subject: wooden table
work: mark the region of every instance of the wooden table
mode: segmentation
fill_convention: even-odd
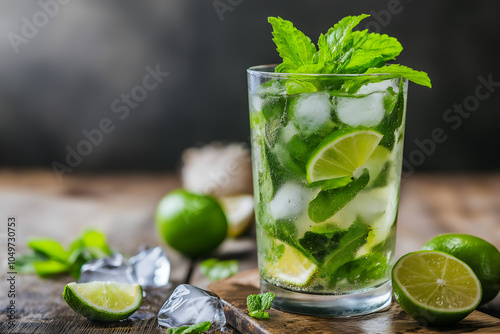
[[[16,234],[17,254],[23,252],[26,239],[31,236],[43,236],[65,241],[75,238],[83,227],[92,226],[103,230],[108,236],[108,242],[115,249],[127,255],[133,255],[141,245],[155,246],[164,244],[157,235],[154,223],[154,211],[160,197],[181,185],[176,174],[70,175],[65,177],[64,182],[59,182],[54,174],[49,170],[32,171],[0,170],[0,221],[4,221],[0,230],[0,262],[2,266],[0,289],[0,310],[4,311],[10,301],[4,297],[8,288],[5,275],[7,218],[11,214],[17,217],[18,227]],[[404,180],[401,193],[396,256],[419,249],[428,239],[440,233],[451,232],[469,233],[482,237],[500,249],[500,174],[478,175],[430,174],[412,176]],[[198,271],[198,263],[191,263],[171,249],[166,249],[172,264],[171,287],[149,290],[142,306],[132,320],[110,325],[98,325],[84,319],[69,309],[62,299],[61,295],[63,286],[70,281],[70,277],[43,280],[33,276],[17,276],[16,287],[17,320],[8,324],[5,312],[0,313],[0,333],[112,333],[162,333],[156,322],[157,311],[177,284],[185,282],[206,288],[210,282]],[[239,259],[240,271],[257,267],[254,235],[250,232],[242,238],[225,242],[215,256],[222,258]],[[482,311],[500,318],[500,295],[494,301],[483,307]]]

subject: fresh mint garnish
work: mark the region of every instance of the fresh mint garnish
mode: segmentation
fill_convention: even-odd
[[[311,39],[294,27],[292,23],[279,17],[269,17],[268,21],[273,27],[273,38],[283,62],[276,67],[275,71],[281,73],[345,74],[367,74],[380,73],[381,75],[369,79],[365,78],[359,79],[365,81],[379,81],[396,77],[403,77],[413,82],[431,88],[431,81],[425,72],[417,71],[405,66],[394,64],[384,66],[387,61],[393,60],[399,55],[403,48],[396,38],[390,37],[384,34],[370,33],[366,30],[358,31],[352,31],[362,20],[370,16],[366,14],[355,16],[349,16],[344,18],[328,30],[327,34],[321,34],[318,41],[318,48],[312,43]],[[294,93],[311,92],[318,89],[314,86],[302,87],[300,81],[296,81],[287,88]]]
[[[30,238],[27,242],[27,246],[32,249],[33,253],[22,254],[16,263],[20,272],[27,274],[35,273],[39,276],[44,277],[49,277],[58,274],[68,273],[78,279],[80,275],[81,266],[88,261],[111,255],[111,251],[106,242],[106,236],[100,231],[90,229],[83,232],[81,236],[74,240],[67,251],[62,244],[55,240],[48,238]]]
[[[280,18],[270,17],[267,20],[273,25],[273,40],[277,46],[278,51],[284,62],[276,68],[276,71],[281,72],[288,72],[293,71],[302,66],[308,64],[312,64],[314,55],[316,52],[316,47],[306,35],[294,27],[291,22]]]
[[[205,321],[189,326],[182,326],[178,327],[170,328],[167,329],[166,334],[198,334],[203,332],[209,330],[211,323],[210,321]]]
[[[215,258],[211,258],[203,261],[200,265],[200,270],[207,278],[213,282],[227,278],[237,273],[238,271],[238,260],[229,260],[221,261]]]
[[[275,294],[271,292],[249,295],[247,298],[247,306],[249,313],[249,315],[255,318],[262,319],[269,319],[269,313],[265,311],[270,309],[272,302],[275,298]]]

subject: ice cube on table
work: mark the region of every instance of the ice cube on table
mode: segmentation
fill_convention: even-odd
[[[84,264],[81,269],[81,275],[79,281],[81,283],[96,281],[108,281],[134,284],[138,283],[134,270],[130,264],[123,257],[120,253],[115,253],[113,256],[90,261]]]
[[[366,96],[357,98],[345,97],[336,97],[336,112],[341,122],[354,127],[362,126],[371,127],[377,125],[382,119],[385,113],[383,98],[384,98],[384,94],[380,93],[374,93]]]
[[[322,129],[327,124],[330,119],[331,113],[331,98],[329,94],[325,92],[320,93],[304,94],[298,98],[294,106],[293,115],[293,122],[303,134],[308,135],[315,133]]]
[[[279,188],[270,203],[270,210],[274,219],[296,219],[304,210],[304,209],[312,198],[311,192],[303,187],[299,184],[294,182],[287,182]]]
[[[177,327],[190,325],[205,321],[210,321],[211,325],[210,330],[214,330],[222,328],[226,324],[226,319],[220,299],[215,293],[201,289],[195,286],[187,284],[181,284],[176,288],[160,310],[158,314],[158,325],[166,327]]]
[[[169,283],[170,271],[170,262],[162,248],[160,246],[152,248],[144,248],[136,255],[130,258],[129,261],[135,272],[139,284],[143,287],[157,287],[166,285]]]

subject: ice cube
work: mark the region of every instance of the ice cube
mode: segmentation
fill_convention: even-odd
[[[301,214],[312,198],[311,192],[294,182],[288,182],[279,188],[270,203],[270,208],[272,216],[276,219],[295,219]]]
[[[84,264],[81,269],[81,275],[79,281],[80,283],[96,281],[112,281],[133,284],[138,283],[136,276],[132,267],[123,257],[120,253],[116,253],[112,256],[91,261]]]
[[[362,95],[366,94],[370,94],[374,92],[386,92],[390,86],[392,88],[396,94],[399,92],[399,88],[396,80],[390,79],[392,80],[385,80],[380,82],[370,83],[364,85],[360,87],[356,93]]]
[[[158,324],[167,327],[176,327],[190,325],[205,321],[211,321],[211,325],[210,330],[214,330],[222,328],[226,324],[226,319],[220,299],[215,293],[201,289],[195,286],[187,284],[180,284],[174,291],[159,311],[158,316]]]
[[[379,93],[374,93],[366,96],[357,98],[345,97],[340,97],[336,98],[336,109],[339,119],[344,123],[354,127],[362,126],[371,127],[377,125],[382,119],[385,112],[383,99],[385,94]]]
[[[315,133],[322,129],[327,124],[330,119],[331,109],[331,104],[330,95],[325,92],[320,93],[306,94],[298,98],[294,107],[293,115],[294,123],[303,134],[308,135]]]
[[[250,96],[249,94],[250,109],[253,111],[262,111],[263,101],[262,97],[256,94],[251,94]]]
[[[153,248],[144,248],[136,255],[132,257],[129,261],[135,272],[139,284],[143,287],[157,287],[167,285],[169,281],[170,273],[170,262],[162,248],[158,246]]]

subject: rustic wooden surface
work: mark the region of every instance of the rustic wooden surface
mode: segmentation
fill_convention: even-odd
[[[210,290],[216,293],[222,298],[225,312],[228,323],[237,329],[245,333],[258,334],[276,334],[302,332],[310,334],[331,333],[432,333],[443,331],[450,333],[462,333],[466,332],[483,333],[500,333],[500,319],[490,316],[478,311],[474,311],[465,319],[453,326],[445,328],[436,328],[424,327],[409,317],[394,300],[389,309],[368,315],[346,318],[329,318],[308,316],[288,313],[273,309],[269,311],[271,317],[267,320],[258,320],[249,316],[246,304],[246,297],[250,294],[259,293],[259,276],[257,268],[236,274],[228,279],[210,284]]]
[[[71,281],[71,277],[61,277],[55,280],[43,280],[33,276],[18,276],[16,302],[18,306],[16,322],[8,323],[5,315],[7,283],[5,279],[7,216],[16,215],[18,224],[16,253],[23,253],[26,238],[33,236],[44,236],[67,242],[77,236],[84,227],[92,226],[101,229],[108,235],[109,243],[113,248],[129,256],[135,254],[142,244],[150,246],[161,245],[166,248],[172,264],[171,280],[174,288],[179,283],[189,283],[206,288],[210,282],[199,272],[198,263],[192,263],[164,245],[156,232],[154,221],[154,210],[160,198],[169,191],[181,185],[176,174],[120,175],[65,175],[64,182],[59,182],[52,171],[22,171],[0,170],[0,286],[0,333],[164,333],[156,324],[156,313],[170,294],[171,288],[156,289],[148,292],[141,307],[131,320],[109,325],[99,325],[83,319],[66,306],[61,296],[63,285]],[[500,174],[480,175],[415,175],[404,180],[401,195],[396,256],[419,249],[427,240],[439,233],[450,232],[470,233],[484,238],[500,249]],[[255,242],[251,232],[241,239],[226,241],[214,257],[239,260],[241,270],[256,268]],[[500,317],[500,295],[494,301],[480,309]]]

